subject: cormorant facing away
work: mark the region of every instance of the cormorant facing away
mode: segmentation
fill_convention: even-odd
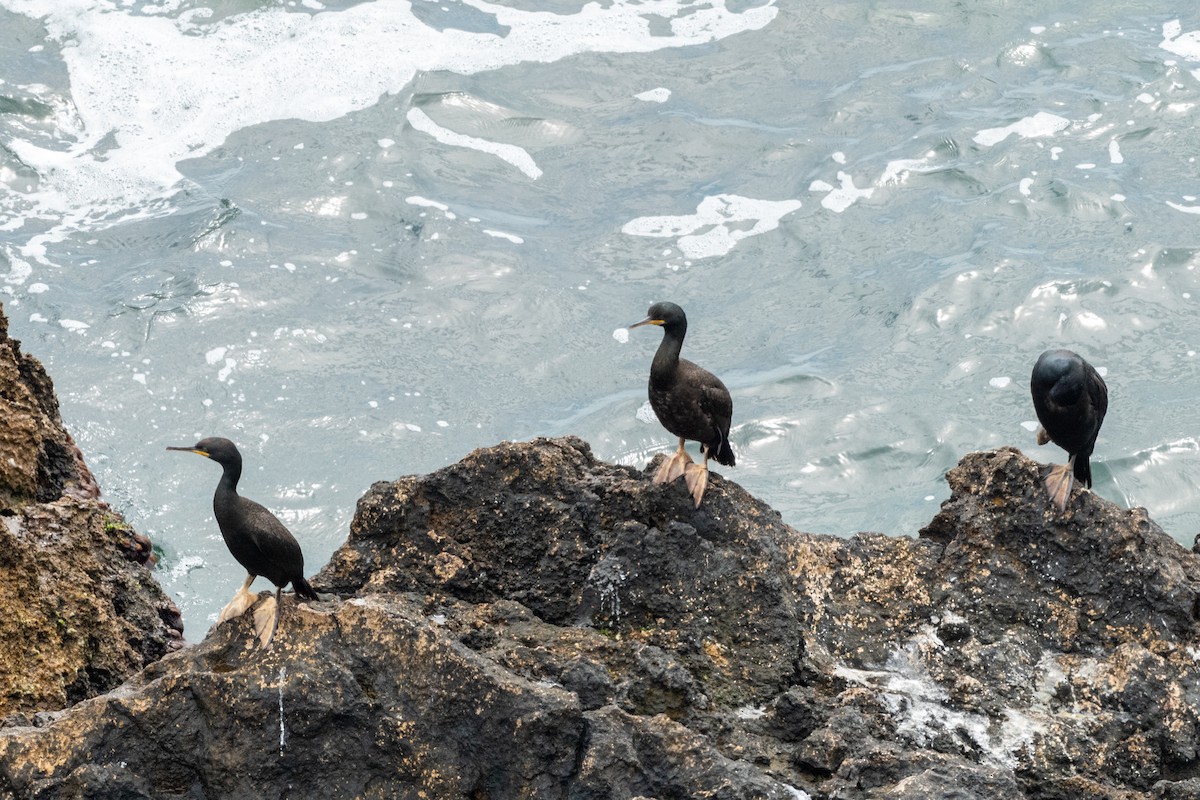
[[[258,503],[238,495],[236,489],[242,470],[241,454],[231,440],[211,436],[190,447],[166,447],[172,451],[192,452],[210,458],[222,466],[223,473],[214,495],[213,506],[216,519],[224,540],[232,555],[249,572],[245,582],[221,613],[218,623],[240,616],[255,602],[255,596],[248,589],[257,575],[270,580],[276,587],[275,597],[267,600],[254,614],[255,631],[263,647],[269,646],[279,621],[281,589],[291,582],[298,598],[317,600],[318,596],[304,577],[303,553],[296,539],[270,511]]]
[[[678,450],[662,464],[653,479],[655,483],[670,482],[682,475],[698,508],[708,480],[707,460],[712,456],[719,463],[731,467],[735,465],[735,457],[728,439],[733,407],[731,396],[724,384],[714,374],[679,356],[688,325],[685,313],[677,304],[660,301],[651,306],[646,319],[631,326],[654,325],[663,327],[664,335],[652,362],[649,381],[649,401],[660,423],[680,440]],[[687,440],[700,441],[704,462],[697,466],[684,449]]]
[[[1031,378],[1031,394],[1041,427],[1036,435],[1039,446],[1052,441],[1068,452],[1069,464],[1054,466],[1046,478],[1047,489],[1058,510],[1065,511],[1075,478],[1090,488],[1092,481],[1089,459],[1108,406],[1107,388],[1103,379],[1091,365],[1076,353],[1066,350],[1052,350],[1042,353],[1034,367]]]

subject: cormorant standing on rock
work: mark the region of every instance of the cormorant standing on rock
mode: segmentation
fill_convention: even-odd
[[[1034,367],[1031,378],[1031,394],[1041,427],[1036,435],[1039,446],[1052,441],[1068,452],[1069,464],[1054,466],[1046,478],[1047,489],[1058,510],[1065,511],[1075,478],[1090,488],[1092,481],[1089,459],[1108,407],[1108,396],[1105,382],[1095,369],[1079,355],[1069,350],[1052,350],[1042,353]]]
[[[708,480],[707,460],[712,456],[719,463],[731,467],[735,465],[735,457],[728,440],[733,406],[730,394],[722,381],[713,374],[680,356],[687,327],[686,313],[677,304],[661,301],[651,306],[646,319],[631,326],[654,325],[663,327],[664,335],[652,362],[649,381],[649,401],[660,423],[680,440],[678,450],[662,464],[653,479],[655,483],[670,482],[683,475],[696,507],[700,505]],[[703,465],[696,465],[684,449],[687,439],[700,442],[704,459]]]
[[[276,587],[275,597],[267,600],[254,614],[255,631],[263,647],[269,646],[279,621],[281,591],[290,581],[298,598],[317,600],[318,596],[305,579],[303,556],[299,543],[278,518],[262,505],[239,495],[236,490],[242,469],[242,457],[233,442],[224,438],[211,436],[190,447],[166,447],[172,451],[192,452],[210,458],[222,466],[223,473],[214,495],[213,506],[216,519],[224,540],[232,555],[249,573],[244,583],[219,616],[218,624],[241,615],[254,603],[255,597],[248,589],[257,575],[270,580]]]

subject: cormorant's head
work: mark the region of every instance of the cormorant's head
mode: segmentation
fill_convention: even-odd
[[[1085,378],[1084,360],[1077,354],[1068,350],[1050,350],[1041,354],[1034,367],[1031,380],[1032,390],[1036,393],[1043,394],[1060,404],[1071,404],[1084,388]]]
[[[647,318],[630,326],[631,328],[649,324],[660,326],[669,332],[680,336],[686,330],[687,324],[686,315],[681,307],[671,302],[657,302],[649,308]]]
[[[222,465],[231,464],[240,464],[241,460],[240,454],[233,442],[225,438],[219,437],[208,437],[189,447],[166,447],[170,451],[191,452],[211,459]]]

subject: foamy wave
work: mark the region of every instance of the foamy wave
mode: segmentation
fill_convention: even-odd
[[[37,181],[0,181],[0,216],[17,221],[10,230],[40,219],[66,231],[104,225],[129,214],[152,216],[173,211],[169,199],[180,187],[179,160],[206,155],[239,129],[279,119],[327,121],[374,105],[381,97],[401,91],[419,71],[447,70],[466,75],[523,62],[551,62],[586,52],[635,53],[702,44],[766,25],[778,14],[773,1],[741,12],[729,11],[721,0],[700,3],[683,0],[618,1],[608,4],[589,3],[574,14],[519,10],[479,0],[464,0],[464,4],[494,19],[505,35],[428,27],[414,15],[410,5],[379,0],[334,12],[307,14],[274,7],[214,19],[210,9],[191,9],[169,18],[161,7],[128,8],[99,0],[3,0],[0,5],[15,13],[39,19],[58,44],[70,79],[70,108],[52,136],[24,137],[19,131],[5,142]],[[669,20],[671,35],[652,35],[652,18]],[[380,58],[361,58],[362,53],[387,54]]]

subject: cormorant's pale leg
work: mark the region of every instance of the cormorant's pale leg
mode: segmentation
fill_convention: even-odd
[[[267,598],[254,612],[253,616],[255,629],[255,633],[264,649],[269,647],[278,625],[281,608],[281,587],[277,587],[275,595]]]
[[[1036,434],[1037,443],[1039,446],[1047,444],[1051,441],[1049,434],[1044,427],[1039,427]]]
[[[702,445],[703,459],[703,465],[689,463],[684,470],[685,481],[695,503],[695,507],[699,507],[708,482],[708,474],[707,463],[709,456],[708,448]]]
[[[1054,465],[1045,480],[1046,486],[1052,500],[1060,512],[1065,511],[1070,494],[1073,487],[1075,456],[1072,456],[1067,465]]]
[[[231,600],[224,608],[218,617],[218,624],[242,615],[255,602],[256,596],[249,592],[249,588],[256,576],[250,574]]]
[[[653,483],[668,483],[685,474],[689,465],[693,464],[692,460],[685,450],[685,439],[680,438],[678,450],[660,465],[653,479]]]

